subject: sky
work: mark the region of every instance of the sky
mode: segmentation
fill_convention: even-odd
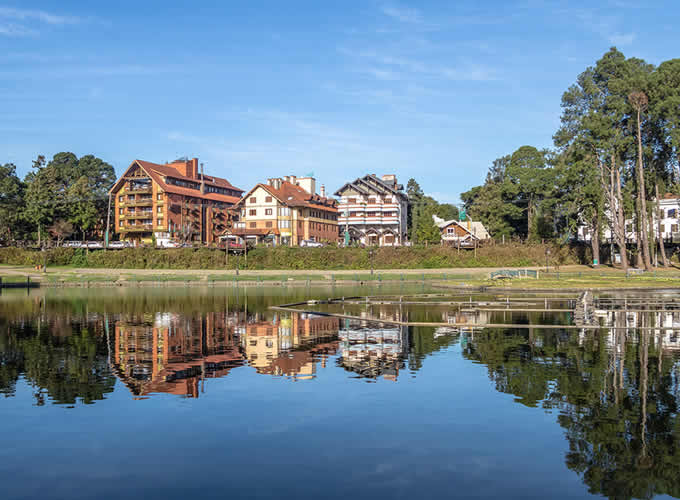
[[[676,1],[633,2],[628,0],[590,1],[380,1],[205,1],[195,2],[145,1],[87,2],[81,1],[37,2],[0,0],[0,163],[14,163],[23,177],[37,155],[71,151],[78,155],[93,154],[112,164],[120,175],[135,158],[161,163],[183,156],[198,157],[208,174],[224,177],[244,190],[271,177],[312,174],[331,192],[360,175],[394,173],[403,184],[413,176],[426,192],[442,202],[458,202],[460,193],[482,183],[492,161],[526,144],[549,148],[560,121],[560,97],[582,71],[614,45],[628,57],[636,56],[654,64],[680,56],[680,7]]]

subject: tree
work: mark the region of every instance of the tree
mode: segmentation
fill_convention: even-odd
[[[26,200],[28,219],[38,228],[38,238],[40,242],[40,228],[51,224],[57,220],[67,220],[76,225],[84,235],[106,218],[108,191],[115,181],[115,172],[111,165],[91,155],[87,155],[79,159],[74,153],[63,152],[55,155],[51,161],[45,165],[45,159],[42,155],[34,162],[33,170],[26,178],[27,189]]]
[[[637,155],[636,169],[638,185],[638,219],[640,223],[640,229],[639,233],[641,238],[642,254],[645,269],[650,270],[651,266],[649,239],[649,222],[646,200],[647,198],[645,186],[645,180],[643,162],[642,137],[641,114],[648,108],[648,99],[645,93],[640,91],[634,91],[629,94],[628,98],[631,105],[635,111],[636,117]]]
[[[48,230],[51,236],[56,239],[57,246],[61,245],[64,239],[68,238],[73,232],[73,226],[69,221],[59,220],[54,223]]]
[[[0,165],[0,240],[6,239],[10,240],[15,239],[21,217],[22,208],[24,205],[24,195],[25,187],[16,174],[16,166],[8,163],[3,166]]]
[[[511,155],[509,163],[505,171],[504,185],[506,190],[514,199],[514,204],[522,208],[526,214],[526,230],[521,231],[530,239],[535,239],[552,235],[546,234],[544,220],[539,220],[540,215],[544,218],[550,216],[545,212],[541,213],[542,203],[553,195],[555,184],[554,170],[548,164],[548,151],[540,151],[532,146],[522,146]]]
[[[407,214],[407,231],[409,240],[413,241],[415,240],[414,219],[417,216],[420,204],[424,195],[423,191],[418,183],[414,178],[410,178],[407,183],[406,191],[409,199],[409,202]]]

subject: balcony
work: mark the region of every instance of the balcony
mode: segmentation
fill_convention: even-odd
[[[122,190],[121,194],[148,194],[152,193],[152,185],[150,184],[147,186],[136,186],[127,188],[123,190]]]
[[[130,201],[119,202],[120,207],[121,206],[152,206],[153,204],[153,200],[150,196],[149,198],[139,199],[134,200]]]
[[[139,212],[129,213],[124,216],[128,219],[148,219],[152,218],[153,214],[153,212],[149,211],[147,212]]]
[[[153,226],[150,224],[146,224],[144,225],[127,225],[121,228],[119,228],[119,232],[150,232],[153,230]]]

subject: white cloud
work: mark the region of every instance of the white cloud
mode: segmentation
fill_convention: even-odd
[[[608,39],[611,44],[617,46],[624,46],[632,44],[636,37],[635,33],[626,33],[628,34],[620,33],[616,33],[609,35]]]
[[[54,25],[69,24],[74,24],[80,22],[80,18],[73,16],[64,16],[50,13],[42,10],[20,9],[4,7],[0,7],[0,18],[20,20],[24,21],[29,20],[36,20],[45,23]]]
[[[36,27],[41,24],[54,25],[78,24],[82,19],[72,16],[57,15],[43,10],[25,9],[21,9],[5,7],[0,7],[0,35],[16,37],[25,36],[34,36],[40,34]]]
[[[12,23],[6,23],[4,24],[0,24],[0,35],[8,36],[12,37],[31,36],[37,35],[37,31],[30,29],[24,26]]]
[[[394,6],[382,6],[382,12],[386,15],[403,23],[418,24],[423,24],[424,22],[423,17],[417,9]]]

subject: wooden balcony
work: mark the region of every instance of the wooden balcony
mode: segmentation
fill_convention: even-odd
[[[128,225],[121,228],[117,228],[120,233],[129,232],[151,232],[153,229],[153,225]]]

